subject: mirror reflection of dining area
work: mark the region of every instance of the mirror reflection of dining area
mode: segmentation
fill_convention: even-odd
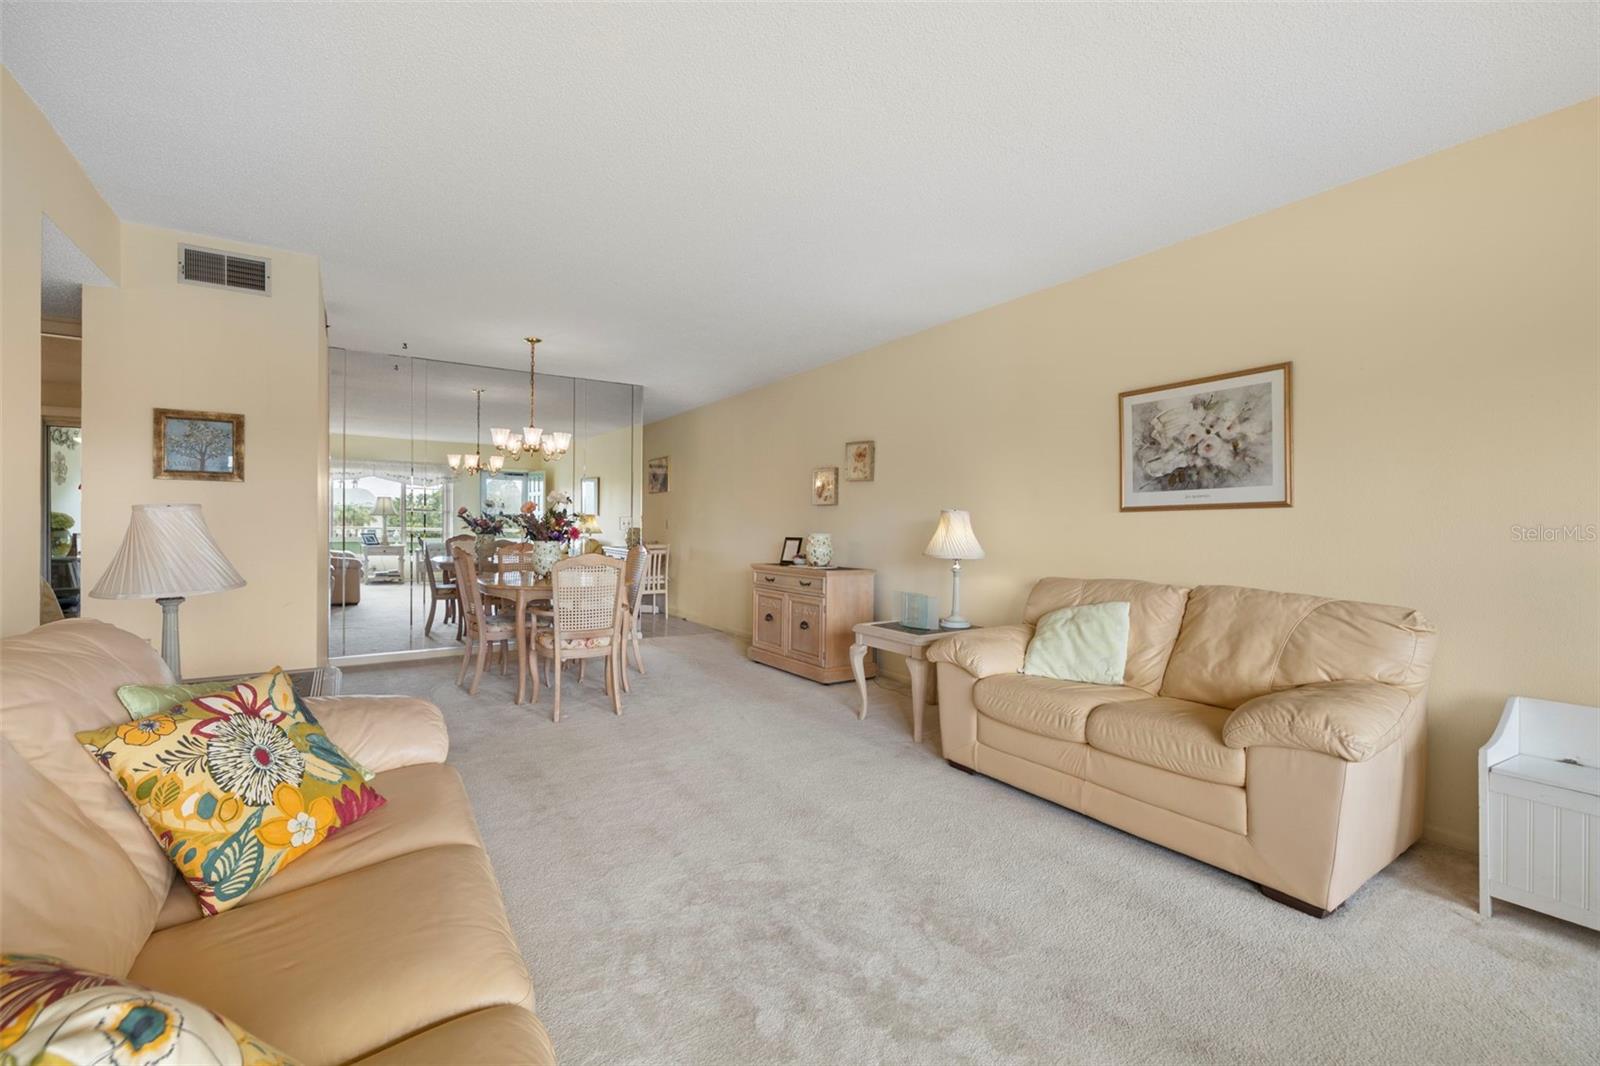
[[[636,539],[643,499],[642,387],[535,372],[528,345],[507,360],[526,360],[522,368],[477,366],[409,356],[334,349],[330,351],[329,570],[328,655],[334,666],[459,654],[465,635],[465,611],[449,547],[451,539],[469,532],[458,519],[459,511],[498,517],[559,512],[573,533],[564,546],[568,554],[625,555],[631,531]],[[664,587],[647,599],[648,610],[665,610]],[[545,439],[530,445],[526,431],[538,425]],[[522,536],[514,529],[499,539],[515,541]],[[663,569],[667,549],[658,547]]]

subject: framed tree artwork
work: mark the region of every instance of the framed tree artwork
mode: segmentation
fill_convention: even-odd
[[[244,415],[167,409],[154,409],[153,460],[155,478],[239,482],[244,480]]]
[[[1121,393],[1119,397],[1120,502],[1122,511],[1209,508],[1287,507],[1291,505],[1292,410],[1291,405],[1291,363],[1282,363]]]

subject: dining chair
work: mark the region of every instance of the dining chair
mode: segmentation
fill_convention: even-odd
[[[518,572],[531,572],[533,568],[534,545],[530,542],[497,542],[496,560],[499,573]]]
[[[632,692],[628,679],[627,656],[628,647],[632,647],[635,665],[641,676],[646,673],[641,654],[642,636],[640,626],[640,613],[644,590],[644,578],[647,565],[647,551],[642,545],[636,545],[628,551],[625,563],[623,616],[622,623],[622,637],[623,645],[619,672],[623,683],[623,692]]]
[[[463,625],[458,608],[459,598],[459,588],[455,581],[447,578],[434,563],[434,557],[443,546],[424,542],[422,548],[422,562],[426,577],[429,598],[428,611],[424,628],[425,635],[430,635],[439,603],[443,602],[445,606],[444,623],[456,622],[457,640],[461,636]]]
[[[476,644],[476,670],[468,693],[475,696],[484,671],[488,654],[493,646],[498,646],[501,654],[501,672],[505,672],[509,651],[515,643],[515,626],[512,618],[489,612],[477,580],[476,565],[472,551],[457,546],[453,551],[459,600],[464,627],[465,646],[458,675],[458,686],[463,682]]]
[[[553,721],[560,721],[563,662],[605,658],[605,690],[612,698],[614,713],[621,715],[620,653],[623,649],[621,625],[624,589],[622,561],[595,555],[582,555],[561,560],[551,569],[551,608],[534,613],[549,624],[535,626],[531,640],[533,659],[533,698],[537,702],[540,692],[540,666],[549,661],[554,704]]]
[[[645,545],[648,552],[648,560],[645,571],[643,595],[654,599],[653,612],[668,617],[670,608],[669,569],[670,545],[657,543]]]

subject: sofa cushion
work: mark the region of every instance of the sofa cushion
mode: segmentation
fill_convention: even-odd
[[[237,905],[249,892],[384,801],[367,783],[356,765],[336,747],[298,699],[286,674],[277,669],[218,693],[196,697],[174,710],[79,733],[77,738],[116,781],[198,897],[203,910],[213,914]]]
[[[436,705],[420,698],[396,695],[353,695],[349,696],[309,697],[302,701],[341,750],[374,773],[406,766],[443,762],[448,755],[449,738],[444,716]]]
[[[386,801],[384,805],[333,836],[311,852],[260,885],[245,899],[246,906],[403,855],[448,844],[479,845],[481,841],[466,793],[457,770],[446,764],[424,764],[387,771],[377,776],[372,783]],[[158,929],[198,919],[202,915],[196,895],[177,877],[155,924]]]
[[[1060,680],[1117,686],[1122,684],[1126,666],[1129,625],[1129,603],[1119,601],[1062,608],[1047,614],[1040,619],[1025,657],[1024,674]]]
[[[130,1064],[167,1062],[193,1066],[290,1066],[285,1056],[228,1020],[199,1005],[103,974],[51,959],[7,954],[0,959],[0,1048],[7,1063],[59,1064],[78,1063]]]
[[[1412,707],[1419,705],[1420,691],[1363,681],[1345,681],[1299,686],[1258,697],[1241,705],[1230,715],[1224,730],[1224,741],[1234,749],[1260,746],[1283,747],[1318,752],[1352,762],[1366,761],[1399,737]]]
[[[67,619],[0,642],[0,733],[40,774],[53,783],[128,856],[143,879],[154,908],[165,898],[171,876],[171,864],[114,782],[83,751],[74,734],[128,718],[116,695],[117,686],[130,682],[165,684],[173,680],[164,662],[145,640],[105,623],[86,619]]]
[[[1043,736],[1081,743],[1085,741],[1085,722],[1094,708],[1109,702],[1149,699],[1148,694],[1136,688],[1087,684],[1010,673],[983,678],[973,686],[973,702],[981,714],[1020,729]]]
[[[53,956],[78,966],[118,976],[125,975],[151,930],[156,911],[142,877],[122,849],[55,785],[45,778],[7,742],[0,739],[0,781],[4,785],[0,805],[0,927],[0,951]]]
[[[1035,584],[1025,607],[1025,621],[1032,625],[1049,612],[1065,607],[1122,601],[1130,603],[1130,631],[1123,683],[1153,694],[1160,690],[1168,659],[1183,620],[1188,590],[1180,587],[1126,579],[1045,578]]]
[[[556,1058],[548,1033],[534,1013],[519,1007],[502,1006],[483,1010],[448,1021],[361,1060],[355,1066],[433,1066],[448,1062],[495,1064],[499,1066],[554,1066]]]
[[[508,924],[486,853],[474,845],[452,845],[411,853],[276,897],[155,933],[134,964],[132,979],[193,1000],[228,1017],[295,1058],[308,1063],[345,1063],[460,1015],[500,1005],[531,1006],[532,986]]]
[[[1231,712],[1227,709],[1179,699],[1156,697],[1131,701],[1109,702],[1095,708],[1087,720],[1086,737],[1091,747],[1144,764],[1217,784],[1241,786],[1245,783],[1245,752],[1226,745],[1223,738],[1224,725]]]
[[[1416,611],[1404,608],[1229,586],[1201,586],[1190,592],[1187,611],[1160,690],[1162,695],[1232,708],[1266,693],[1305,684],[1345,680],[1365,680],[1400,686],[1425,683],[1433,654],[1435,631]]]

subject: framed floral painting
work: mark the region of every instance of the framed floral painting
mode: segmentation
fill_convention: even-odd
[[[812,486],[812,501],[815,506],[830,506],[838,504],[838,467],[819,467],[814,470]]]
[[[849,481],[862,482],[874,481],[875,474],[875,441],[857,441],[846,444],[846,468],[845,479]]]
[[[1206,508],[1278,507],[1291,506],[1291,363],[1284,363],[1121,393],[1119,397],[1120,497],[1122,511]]]

